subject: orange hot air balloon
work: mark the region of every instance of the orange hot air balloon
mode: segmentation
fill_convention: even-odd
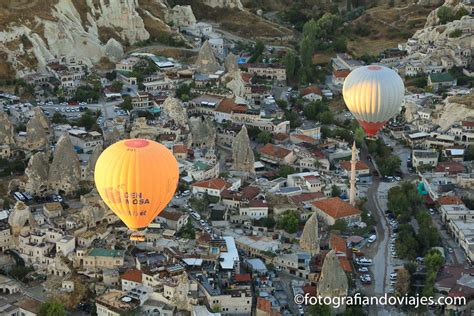
[[[156,142],[143,139],[130,139],[120,141],[112,145],[103,151],[96,164],[94,177],[97,190],[104,201],[121,220],[132,230],[136,230],[147,227],[151,222],[165,207],[173,197],[179,180],[179,171],[178,164],[172,153],[164,146]]]

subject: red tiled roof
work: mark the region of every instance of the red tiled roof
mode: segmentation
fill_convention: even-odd
[[[260,310],[266,312],[266,313],[270,313],[272,308],[271,307],[271,303],[269,300],[259,297],[257,299],[257,310]]]
[[[179,145],[174,145],[173,148],[173,153],[177,153],[186,154],[187,152],[187,147],[186,145],[178,144]]]
[[[308,143],[314,143],[318,141],[314,138],[303,134],[293,134],[290,136],[301,140]]]
[[[306,284],[302,287],[304,294],[308,294],[310,298],[311,297],[316,297],[317,295],[317,287]]]
[[[356,166],[356,170],[369,170],[369,168],[365,162],[361,161],[357,161]],[[343,169],[347,171],[351,171],[351,162],[349,161],[342,161],[340,164]]]
[[[215,179],[206,180],[197,182],[192,184],[191,186],[198,187],[213,189],[217,189],[221,190],[225,189],[228,185],[228,184],[224,179],[218,178],[213,178]]]
[[[268,143],[263,147],[258,150],[262,154],[274,157],[278,157],[278,158],[282,159],[291,153],[291,151],[285,148],[273,145],[273,144]]]
[[[441,205],[461,205],[465,203],[458,197],[456,196],[444,196],[439,198],[438,198],[437,202]]]
[[[336,234],[331,234],[330,237],[329,243],[332,249],[338,252],[342,253],[347,254],[347,245],[345,239],[340,236]]]
[[[244,82],[249,83],[253,77],[254,75],[250,73],[242,72],[241,71],[241,76]]]
[[[137,283],[141,283],[142,281],[142,271],[137,269],[128,269],[121,277],[121,279],[124,280],[132,281]]]
[[[315,86],[311,86],[304,88],[302,91],[302,96],[304,96],[308,95],[312,93],[319,95],[322,95],[321,89]]]
[[[215,111],[220,112],[227,113],[238,112],[243,113],[247,111],[247,106],[237,104],[233,99],[229,98],[225,98],[220,102]]]
[[[465,168],[463,164],[459,162],[449,161],[444,161],[446,162],[441,162],[436,166],[435,171],[438,172],[447,172],[450,174],[455,174],[460,173],[465,171]]]
[[[349,75],[350,71],[348,70],[334,70],[333,72],[333,76],[337,78],[345,78]]]
[[[312,205],[333,218],[338,219],[354,215],[360,215],[361,211],[338,197],[334,197],[326,199],[312,202]]]
[[[474,127],[474,121],[462,121],[462,126],[469,127]]]
[[[234,278],[235,281],[238,282],[250,282],[251,280],[251,275],[248,273],[244,274],[236,274]]]
[[[290,196],[290,199],[295,203],[301,203],[311,201],[324,198],[326,196],[321,192],[313,192],[311,193],[304,193],[296,195]]]

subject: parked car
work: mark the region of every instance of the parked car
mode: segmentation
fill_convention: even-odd
[[[358,272],[362,273],[366,273],[370,271],[369,270],[367,267],[360,267],[359,269],[358,267]]]

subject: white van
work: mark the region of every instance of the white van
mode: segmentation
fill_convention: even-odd
[[[368,238],[368,242],[371,243],[372,243],[376,241],[376,235],[372,235]]]

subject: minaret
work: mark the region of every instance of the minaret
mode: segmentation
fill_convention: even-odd
[[[351,165],[350,186],[350,194],[349,201],[352,206],[355,206],[356,190],[356,175],[357,151],[355,141],[353,142],[352,151]]]

